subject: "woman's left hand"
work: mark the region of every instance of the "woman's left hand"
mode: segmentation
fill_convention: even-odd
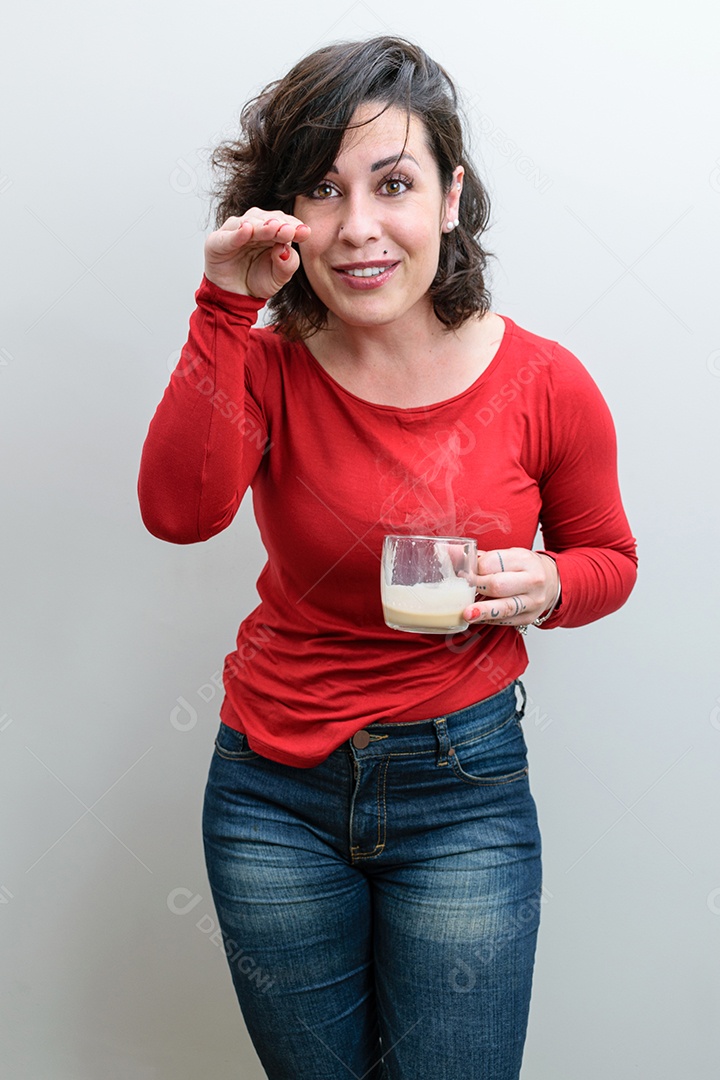
[[[549,556],[523,548],[512,548],[479,552],[477,574],[467,577],[479,592],[476,601],[463,611],[463,617],[470,623],[522,626],[530,625],[550,607],[558,594],[559,574],[554,560]]]

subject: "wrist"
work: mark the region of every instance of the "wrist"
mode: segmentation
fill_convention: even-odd
[[[245,314],[249,310],[255,313],[259,312],[265,305],[266,301],[252,296],[246,293],[240,293],[227,289],[210,279],[204,274],[196,296],[209,301],[232,314],[237,313]]]
[[[540,615],[533,621],[533,625],[539,626],[546,622],[556,610],[560,603],[562,592],[562,586],[558,567],[555,559],[543,552],[538,552],[542,557],[549,560],[554,566],[557,582],[550,605],[544,609]]]
[[[204,270],[204,276],[206,280],[216,288],[224,292],[237,296],[245,297],[255,300],[261,300],[264,304],[267,298],[256,297],[250,291],[245,280],[238,280],[237,275],[229,276],[223,275],[214,268],[206,266]]]

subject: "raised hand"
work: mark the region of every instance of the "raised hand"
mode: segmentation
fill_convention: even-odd
[[[208,235],[205,244],[205,275],[211,282],[228,291],[267,300],[287,283],[300,265],[299,254],[289,245],[303,242],[310,234],[310,228],[294,216],[277,211],[267,211],[254,207],[241,216],[228,218],[219,229]]]

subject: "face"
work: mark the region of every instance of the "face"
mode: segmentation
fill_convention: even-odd
[[[412,115],[406,140],[406,114],[393,106],[361,128],[347,130],[337,159],[320,184],[295,200],[293,213],[312,228],[311,236],[300,246],[300,255],[310,286],[329,311],[329,326],[336,320],[352,326],[380,326],[404,320],[435,319],[428,291],[437,271],[441,240],[447,221],[456,219],[463,169],[456,168],[449,194],[443,192],[437,164],[428,143],[427,130],[420,119]],[[355,112],[353,123],[371,118],[378,112],[378,103],[367,103]]]

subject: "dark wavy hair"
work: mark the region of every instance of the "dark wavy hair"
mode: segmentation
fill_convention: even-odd
[[[378,104],[378,116],[385,108],[396,107],[423,120],[445,194],[450,190],[454,167],[463,165],[464,177],[458,228],[442,235],[438,270],[429,290],[437,318],[449,329],[456,329],[471,316],[486,314],[492,302],[483,277],[489,253],[480,245],[480,237],[488,225],[490,210],[488,194],[464,152],[463,130],[455,87],[447,72],[420,48],[403,39],[383,36],[364,41],[339,43],[319,49],[298,62],[285,77],[270,84],[242,109],[240,138],[219,144],[210,159],[220,178],[215,189],[217,228],[230,216],[240,216],[253,206],[292,214],[295,197],[310,190],[324,178],[337,157],[345,133],[358,106],[368,102]],[[314,293],[301,265],[290,281],[268,301],[272,324],[289,339],[299,340],[326,326],[327,310]]]

